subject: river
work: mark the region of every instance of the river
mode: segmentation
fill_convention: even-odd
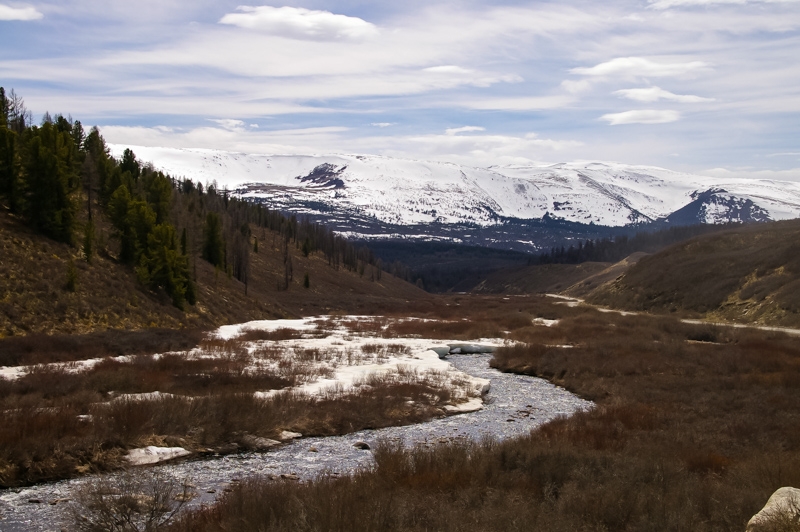
[[[484,398],[484,407],[479,411],[441,418],[417,425],[363,431],[342,436],[301,438],[268,453],[246,453],[178,462],[159,466],[165,474],[180,479],[189,479],[200,495],[190,504],[210,503],[231,483],[255,474],[295,474],[302,480],[312,479],[324,470],[344,475],[360,467],[368,467],[372,460],[372,452],[354,447],[355,442],[365,442],[371,446],[381,439],[399,441],[407,445],[427,444],[433,445],[461,438],[477,440],[487,437],[503,440],[527,434],[533,429],[559,416],[569,416],[580,410],[589,409],[594,405],[540,378],[503,373],[489,367],[490,355],[450,355],[446,358],[458,369],[472,376],[490,379],[491,388]],[[7,532],[69,530],[69,509],[73,490],[96,477],[89,477],[0,492],[0,529]]]

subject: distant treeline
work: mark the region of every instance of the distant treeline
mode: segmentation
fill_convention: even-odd
[[[292,278],[292,261],[287,248],[292,244],[305,255],[315,252],[323,253],[331,267],[363,272],[371,264],[379,280],[382,264],[367,247],[358,247],[323,226],[230,196],[227,191],[187,179],[176,179],[140,162],[131,150],[126,150],[121,160],[113,158],[96,127],[86,133],[80,121],[61,115],[45,114],[40,125],[34,125],[22,98],[12,90],[8,95],[0,86],[0,199],[31,228],[53,239],[73,245],[81,244],[85,260],[91,261],[96,248],[96,209],[109,220],[113,228],[114,258],[134,268],[139,280],[151,289],[165,291],[177,307],[196,302],[196,290],[189,257],[200,257],[247,285],[250,269],[250,253],[258,251],[258,238],[252,232],[251,226],[272,230],[273,244],[283,249],[286,289]]]
[[[703,224],[679,227],[673,227],[651,232],[641,231],[630,237],[622,235],[613,239],[609,238],[581,241],[577,245],[554,247],[529,259],[528,264],[576,264],[584,262],[617,262],[636,252],[643,252],[652,253],[676,243],[698,236],[741,226],[740,222],[726,224]]]

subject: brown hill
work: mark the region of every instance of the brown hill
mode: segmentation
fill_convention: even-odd
[[[520,295],[525,294],[560,292],[611,267],[610,263],[596,262],[585,262],[578,264],[555,264],[529,265],[513,268],[502,269],[491,273],[471,291],[475,293]]]
[[[604,284],[615,280],[641,259],[647,255],[647,253],[641,252],[635,252],[621,261],[617,262],[598,272],[582,279],[559,293],[573,297],[582,298]]]
[[[698,237],[643,258],[618,279],[597,289],[586,298],[589,302],[621,309],[660,312],[676,312],[703,317],[709,319],[789,326],[800,326],[800,219],[780,222],[745,226],[716,234]]]
[[[133,330],[152,327],[179,328],[188,327],[207,328],[223,324],[250,320],[341,312],[369,314],[389,309],[401,309],[407,305],[423,305],[431,296],[413,285],[384,272],[378,277],[377,271],[367,264],[363,274],[331,267],[320,253],[311,253],[307,258],[294,246],[289,246],[294,275],[287,290],[279,286],[284,278],[283,253],[271,243],[277,240],[268,229],[252,228],[260,243],[259,253],[250,253],[251,267],[250,280],[246,294],[244,284],[216,269],[197,256],[190,259],[198,288],[198,303],[181,312],[166,295],[151,292],[138,283],[132,268],[120,265],[107,253],[101,252],[111,232],[107,223],[98,222],[99,250],[90,264],[83,260],[79,249],[49,239],[30,230],[0,206],[0,337],[33,333],[82,333],[112,329]],[[74,264],[77,280],[74,292],[66,289],[69,263]],[[309,288],[304,288],[304,276],[308,272]]]

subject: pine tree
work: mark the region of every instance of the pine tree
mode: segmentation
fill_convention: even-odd
[[[77,154],[71,136],[66,133],[59,133],[53,124],[46,123],[40,128],[32,128],[30,131],[24,175],[25,199],[23,206],[23,211],[30,226],[54,239],[71,244],[75,225],[77,207],[72,195],[79,182],[77,167]]]
[[[129,190],[124,186],[120,186],[112,195],[108,204],[108,210],[111,221],[116,230],[116,236],[120,241],[120,250],[119,261],[125,264],[130,264],[134,263],[135,255],[135,238],[130,222],[129,224],[128,213],[130,209],[131,199]]]
[[[17,134],[0,124],[0,197],[5,196],[8,200],[11,212],[17,213],[20,212],[21,189],[17,143]]]
[[[181,251],[182,255],[187,255],[187,229],[184,227],[182,231],[181,240]]]
[[[83,254],[85,259],[87,263],[91,263],[94,252],[95,228],[94,222],[90,219],[85,226],[84,230],[83,249]]]
[[[129,171],[134,181],[136,181],[140,178],[141,166],[133,151],[127,148],[123,151],[123,156],[120,166],[121,172]]]
[[[225,256],[224,243],[222,237],[222,227],[220,218],[217,213],[212,212],[207,214],[204,232],[203,258],[215,266],[221,267],[225,267]]]
[[[156,225],[147,236],[147,248],[142,254],[139,260],[139,265],[136,269],[137,276],[142,283],[153,289],[163,289],[172,299],[173,304],[179,308],[183,308],[184,302],[188,299],[191,304],[195,298],[195,294],[190,277],[188,257],[180,253],[177,247],[175,229],[170,223]]]

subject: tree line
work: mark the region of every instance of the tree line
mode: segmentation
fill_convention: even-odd
[[[617,262],[635,252],[643,252],[652,253],[671,245],[701,235],[737,227],[742,224],[733,222],[725,224],[701,224],[689,226],[671,227],[655,231],[641,231],[632,236],[622,235],[615,238],[589,239],[568,246],[556,246],[529,259],[527,264],[576,264],[584,262]]]
[[[287,288],[294,275],[289,246],[294,246],[306,256],[316,252],[322,253],[332,268],[343,268],[364,275],[368,270],[373,280],[379,280],[383,269],[381,262],[365,247],[358,247],[321,225],[233,197],[225,190],[188,179],[177,179],[140,162],[131,150],[125,150],[121,159],[114,159],[96,126],[87,133],[80,122],[69,117],[45,113],[40,125],[35,125],[21,97],[0,87],[0,200],[4,200],[9,211],[34,230],[51,238],[74,246],[81,244],[86,261],[92,261],[96,240],[93,208],[99,208],[113,226],[116,245],[116,260],[133,268],[139,281],[152,290],[163,290],[178,308],[196,303],[195,273],[191,271],[190,258],[200,257],[247,286],[250,274],[250,253],[258,251],[258,239],[251,228],[256,227],[271,231],[274,246],[282,250],[285,270],[283,290]]]

